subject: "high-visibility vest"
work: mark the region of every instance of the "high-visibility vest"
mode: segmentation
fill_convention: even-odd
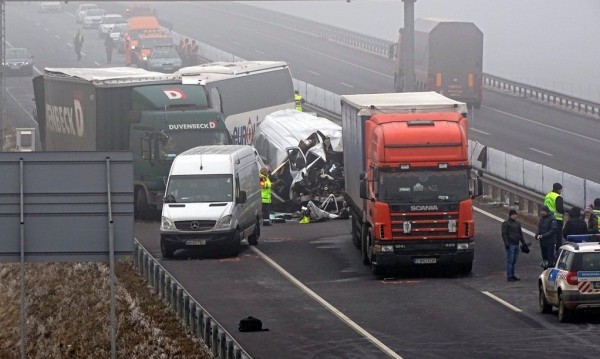
[[[261,190],[261,197],[262,203],[271,203],[271,182],[268,176],[261,174],[259,174]]]
[[[297,111],[302,111],[302,96],[298,94],[294,94],[295,106],[295,107]]]
[[[557,192],[551,191],[545,196],[544,205],[546,205],[553,213],[556,219],[556,220],[561,221],[563,220],[563,214],[556,211],[556,199],[560,196]]]
[[[600,209],[594,209],[593,212],[595,214],[598,219],[598,230],[600,234]]]

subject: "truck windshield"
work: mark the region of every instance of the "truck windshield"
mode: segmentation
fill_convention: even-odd
[[[209,202],[233,202],[233,182],[232,175],[228,174],[217,175],[192,175],[172,176],[169,178],[168,187],[166,193],[166,198],[173,203],[186,203]]]
[[[398,201],[410,203],[458,202],[469,198],[468,181],[468,174],[467,170],[461,170],[457,171],[433,171],[380,173],[379,187],[379,191],[378,199],[384,201]]]
[[[200,146],[211,145],[219,145],[230,144],[229,133],[225,130],[218,131],[212,130],[190,130],[188,131],[164,131],[162,139],[159,149],[160,153],[160,160],[172,160],[179,154],[189,149]]]

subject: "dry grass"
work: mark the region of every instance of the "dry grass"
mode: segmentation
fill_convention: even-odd
[[[109,269],[106,263],[51,263],[39,264],[27,263],[26,268],[26,353],[28,358],[109,358],[111,354],[110,331]],[[117,358],[211,358],[209,351],[187,332],[175,315],[151,290],[145,281],[129,263],[120,263],[116,265],[117,331]],[[20,312],[20,264],[0,264],[0,358],[20,358],[19,316]]]

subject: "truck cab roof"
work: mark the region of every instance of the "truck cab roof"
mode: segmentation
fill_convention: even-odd
[[[395,93],[346,95],[341,96],[342,101],[358,109],[360,115],[366,115],[368,116],[379,113],[409,113],[432,112],[451,112],[467,114],[467,105],[463,102],[456,101],[432,91],[429,92],[417,92]]]

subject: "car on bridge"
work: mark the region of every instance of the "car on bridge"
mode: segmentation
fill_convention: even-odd
[[[98,28],[98,32],[99,38],[104,38],[111,33],[114,26],[118,24],[126,24],[127,20],[123,16],[119,14],[107,14],[104,15],[101,23]]]
[[[29,76],[33,74],[33,57],[30,53],[26,48],[7,48],[5,51],[5,60],[3,64],[4,73],[8,75],[12,74],[19,75],[29,75]]]
[[[182,67],[182,61],[174,45],[168,46],[157,46],[150,49],[148,54],[144,54],[139,61],[139,66],[148,70],[171,73],[178,70]]]
[[[568,242],[560,248],[561,252],[554,266],[549,266],[548,261],[543,261],[541,265],[545,270],[540,274],[538,282],[540,311],[545,314],[552,312],[553,307],[558,307],[558,318],[560,322],[567,322],[573,319],[575,311],[600,309],[600,244],[596,235],[588,238],[595,238],[593,242],[582,242],[578,243]]]
[[[98,5],[89,3],[87,4],[80,4],[76,10],[75,12],[76,22],[78,24],[83,22],[83,18],[85,14],[86,11],[90,9],[99,9]]]
[[[38,4],[38,11],[42,13],[55,12],[62,12],[62,5],[60,1],[40,1]]]

